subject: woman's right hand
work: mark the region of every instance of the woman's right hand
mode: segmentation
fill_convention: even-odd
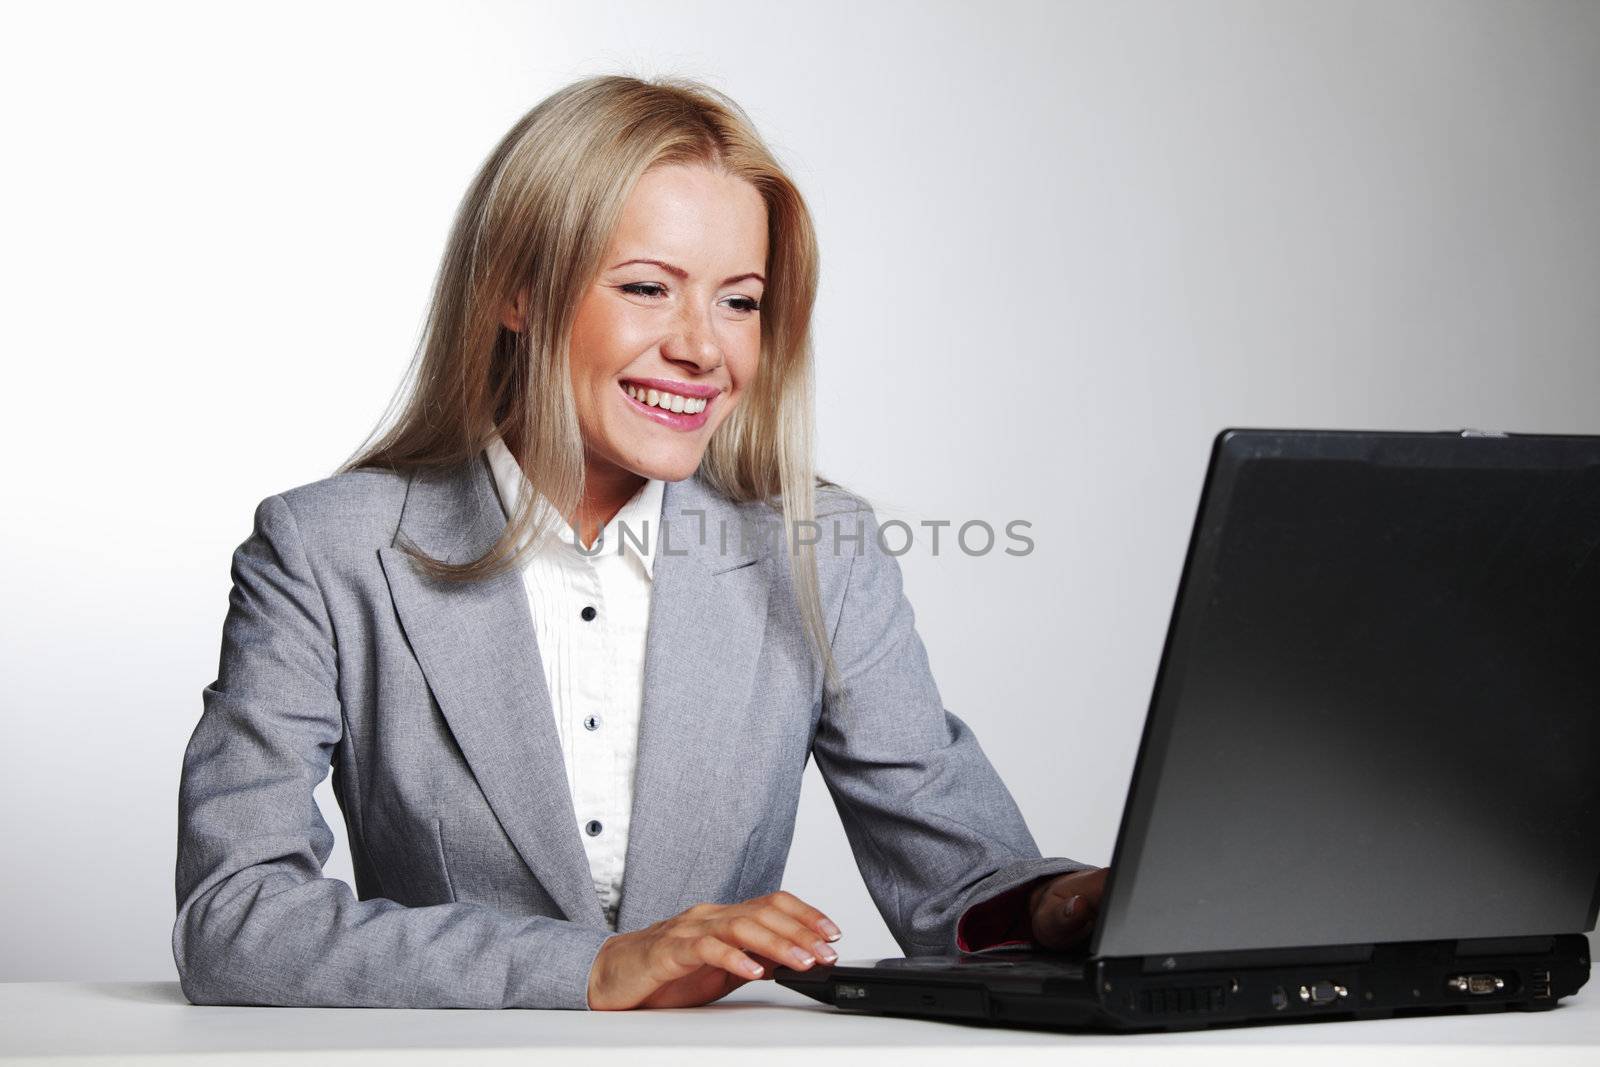
[[[840,937],[839,930],[823,913],[787,891],[780,890],[762,897],[729,905],[703,903],[637,931],[615,935],[604,942],[590,972],[588,992],[590,1010],[685,1007],[711,1003],[751,980],[769,977],[777,965],[806,970],[818,959],[830,964],[838,959],[828,943]]]

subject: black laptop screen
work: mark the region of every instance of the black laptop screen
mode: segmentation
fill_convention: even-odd
[[[1600,867],[1600,439],[1235,431],[1218,439],[1118,848],[1106,917],[1094,948],[1103,955],[1136,955],[1576,932],[1592,925]]]

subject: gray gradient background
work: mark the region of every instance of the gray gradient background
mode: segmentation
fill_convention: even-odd
[[[210,7],[43,5],[0,15],[0,71],[10,167],[2,178],[6,485],[0,517],[3,838],[1,979],[170,979],[175,802],[181,754],[216,668],[231,558],[261,497],[327,475],[380,415],[410,356],[453,208],[483,154],[524,109],[574,77],[602,71],[702,76],[741,100],[798,179],[819,224],[824,266],[817,324],[821,469],[875,501],[882,519],[1031,520],[1037,548],[1028,558],[913,549],[901,564],[946,705],[969,722],[1015,795],[1043,852],[1107,863],[1212,434],[1227,425],[1600,432],[1600,3],[1456,3],[818,4],[639,3]],[[825,789],[811,770],[785,885],[838,919],[849,957],[896,952],[862,885]],[[342,842],[328,874],[351,878],[328,782],[317,793]]]

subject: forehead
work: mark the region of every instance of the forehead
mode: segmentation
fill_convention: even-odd
[[[749,182],[697,165],[670,165],[654,167],[643,174],[630,194],[612,240],[611,255],[627,258],[637,255],[665,259],[693,272],[702,266],[719,271],[731,266],[741,270],[761,270],[767,252],[767,212],[760,194]]]

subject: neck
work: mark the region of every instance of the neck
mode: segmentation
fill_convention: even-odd
[[[584,493],[576,515],[568,517],[571,525],[578,533],[585,547],[591,547],[603,528],[639,490],[648,481],[644,476],[609,463],[598,462],[586,457]]]
[[[585,449],[585,479],[584,492],[576,513],[565,516],[571,528],[577,532],[584,546],[591,547],[604,527],[647,481],[645,477],[595,456]],[[502,432],[502,439],[515,455],[518,445],[518,436],[514,427],[506,427]]]

